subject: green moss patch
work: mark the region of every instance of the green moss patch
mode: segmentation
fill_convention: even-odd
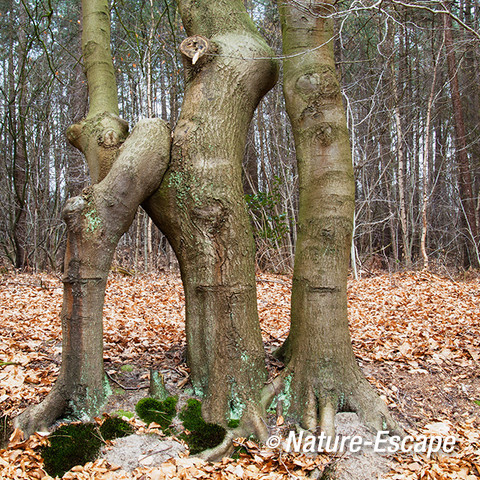
[[[215,424],[205,422],[201,414],[201,401],[194,399],[189,399],[186,405],[178,415],[187,431],[179,436],[187,443],[191,454],[194,455],[204,450],[215,447],[223,441],[226,431],[222,426]]]
[[[227,425],[228,425],[228,427],[233,429],[238,427],[240,423],[240,420],[238,419],[230,419]]]
[[[134,417],[134,413],[129,411],[119,409],[118,411],[114,412],[114,415],[120,417],[126,417],[126,418],[130,419]]]
[[[171,423],[173,418],[176,414],[177,397],[168,397],[166,400],[162,401],[152,398],[146,398],[139,401],[136,406],[135,409],[140,418],[147,424],[154,422],[160,425],[163,431],[167,431]]]
[[[102,436],[104,440],[111,440],[116,438],[120,438],[134,433],[134,429],[132,425],[126,421],[119,417],[116,416],[106,417],[99,429]]]
[[[83,465],[88,462],[94,461],[97,457],[103,442],[96,425],[92,423],[74,423],[66,425],[62,425],[48,436],[48,444],[44,446],[40,447],[40,453],[44,461],[44,468],[47,473],[53,477],[57,476],[62,477],[68,470],[77,465]]]
[[[182,421],[185,428],[190,431],[195,431],[201,429],[206,423],[203,419],[201,412],[201,401],[194,399],[189,399],[186,405],[181,411],[179,415],[180,420]]]

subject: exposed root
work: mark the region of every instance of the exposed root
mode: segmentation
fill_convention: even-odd
[[[228,430],[226,434],[222,443],[211,449],[206,450],[200,453],[198,457],[204,460],[213,462],[221,460],[224,457],[229,456],[233,453],[234,447],[233,440],[244,435],[245,431],[241,428],[238,428],[233,430]]]
[[[207,461],[220,461],[223,457],[232,455],[234,448],[234,439],[241,437],[246,437],[253,434],[261,442],[265,442],[269,436],[269,432],[267,424],[262,414],[263,409],[255,408],[253,412],[246,413],[242,419],[239,427],[228,430],[222,442],[217,446],[211,449],[206,450],[199,455],[199,457]]]
[[[14,427],[22,430],[27,438],[36,431],[46,431],[56,420],[64,415],[67,407],[67,400],[62,388],[57,383],[44,400],[39,404],[30,406],[13,420]]]
[[[361,421],[372,431],[387,431],[392,435],[404,435],[404,430],[395,420],[390,413],[386,405],[375,390],[364,377],[357,366],[337,374],[327,373],[320,369],[316,372],[303,366],[297,369],[291,367],[286,369],[275,380],[278,395],[278,386],[283,388],[281,393],[288,407],[284,414],[305,429],[313,433],[318,427],[328,436],[335,436],[335,414],[344,411],[352,411],[357,413]],[[328,377],[328,381],[321,380]]]
[[[383,400],[378,395],[372,386],[365,380],[358,385],[351,401],[353,410],[358,414],[361,421],[368,427],[374,431],[378,431],[382,430],[387,431],[392,435],[404,436],[405,432],[403,428],[392,416]]]
[[[320,418],[319,425],[321,430],[328,436],[335,436],[335,416],[337,412],[337,408],[328,397],[320,406]],[[310,410],[315,407],[310,406]]]

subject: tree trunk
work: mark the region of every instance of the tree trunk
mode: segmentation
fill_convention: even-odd
[[[406,173],[404,141],[403,131],[399,107],[399,100],[395,76],[392,72],[392,81],[394,97],[394,115],[397,138],[398,179],[399,209],[400,222],[402,235],[402,239],[403,255],[406,269],[411,270],[412,266],[411,253],[407,213],[407,207],[405,195],[406,191],[405,183]]]
[[[243,185],[244,193],[252,196],[258,194],[258,171],[257,158],[255,144],[255,133],[254,122],[251,122],[247,135],[246,148],[243,163]]]
[[[480,267],[478,226],[476,220],[475,200],[473,193],[473,184],[467,152],[466,137],[463,109],[460,94],[452,31],[452,21],[450,15],[444,13],[444,31],[445,47],[447,55],[447,62],[454,116],[455,138],[456,157],[458,168],[458,180],[462,211],[460,214],[462,218],[465,252],[464,265],[467,269],[469,266],[476,267]],[[449,3],[446,8],[450,8]]]
[[[102,315],[106,282],[116,245],[124,232],[128,230],[139,205],[159,187],[169,160],[171,135],[167,123],[159,119],[145,120],[139,123],[125,142],[127,124],[116,116],[118,112],[115,81],[110,53],[110,28],[108,0],[83,0],[82,5],[84,31],[82,39],[90,102],[89,113],[84,121],[69,128],[67,134],[69,141],[85,154],[93,181],[97,184],[84,191],[82,196],[70,199],[64,210],[64,218],[67,224],[67,243],[64,265],[64,292],[62,312],[62,367],[54,387],[43,402],[28,409],[15,419],[15,424],[28,434],[39,428],[47,427],[58,418],[67,414],[75,418],[85,419],[97,415],[109,392],[103,369],[103,330]]]
[[[205,420],[225,425],[229,418],[257,418],[259,395],[266,378],[263,347],[257,312],[253,237],[244,199],[242,180],[242,164],[248,127],[259,100],[275,84],[278,68],[275,61],[255,58],[272,56],[272,52],[258,33],[241,0],[199,2],[191,0],[179,0],[178,5],[188,35],[201,34],[209,39],[191,37],[185,41],[183,50],[186,73],[186,89],[180,118],[174,131],[171,163],[160,189],[148,202],[147,211],[166,234],[179,260],[186,301],[187,358],[195,391],[204,397],[202,409]],[[200,51],[198,45],[202,42],[209,45]]]
[[[22,269],[28,266],[27,237],[27,208],[28,166],[27,148],[25,130],[27,111],[26,105],[27,99],[26,71],[27,49],[25,33],[26,17],[24,6],[19,5],[19,16],[22,27],[18,30],[18,44],[17,57],[19,72],[18,87],[14,83],[15,70],[14,65],[14,54],[10,55],[9,64],[9,90],[10,100],[9,113],[13,138],[13,176],[15,199],[15,214],[13,228],[13,237],[15,249],[15,268]]]
[[[86,182],[86,177],[83,154],[76,148],[68,144],[67,149],[66,179],[67,197],[70,198],[80,194],[84,187]],[[88,101],[87,90],[82,82],[84,75],[79,62],[74,65],[72,83],[69,87],[69,93],[72,99],[70,104],[71,120],[76,123],[81,121],[87,113],[88,109]],[[81,54],[80,40],[75,46],[75,55],[80,58]]]
[[[429,260],[427,252],[427,229],[428,225],[427,220],[427,211],[430,194],[429,190],[430,186],[430,152],[432,148],[431,141],[431,120],[433,104],[434,104],[438,65],[443,44],[439,49],[436,58],[434,58],[434,68],[431,88],[427,106],[425,129],[425,141],[423,158],[422,179],[422,189],[423,191],[421,209],[422,218],[421,241],[420,247],[423,263],[423,269],[428,270],[429,266]]]
[[[350,147],[339,82],[336,76],[333,52],[333,23],[329,16],[333,11],[333,2],[312,2],[305,0],[279,3],[282,28],[284,53],[287,57],[284,63],[284,91],[287,109],[294,132],[299,175],[300,199],[297,243],[293,278],[291,328],[288,339],[279,352],[287,363],[284,392],[287,397],[287,414],[300,421],[305,428],[314,429],[319,425],[328,434],[334,434],[334,414],[340,410],[355,410],[368,425],[378,429],[397,428],[385,405],[365,379],[355,360],[348,328],[347,307],[347,281],[354,209],[354,183]]]

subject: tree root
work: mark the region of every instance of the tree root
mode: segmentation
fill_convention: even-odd
[[[303,371],[300,375],[301,379],[296,380],[293,369],[287,369],[264,387],[261,398],[261,404],[254,411],[246,412],[238,428],[228,431],[221,444],[200,454],[199,457],[208,461],[217,461],[233,452],[234,447],[233,442],[234,438],[245,437],[254,434],[262,443],[270,436],[264,413],[276,396],[287,396],[285,403],[290,406],[286,412],[282,412],[288,418],[295,422],[299,431],[304,430],[310,432],[321,430],[328,436],[335,436],[335,414],[344,411],[353,411],[357,413],[361,421],[372,431],[388,431],[390,435],[405,435],[403,428],[397,423],[388,410],[386,405],[375,390],[364,377],[355,375],[349,383],[342,378],[342,383],[328,390],[323,388],[312,378],[310,373],[305,374],[311,381],[307,387],[303,381]]]
[[[57,383],[44,400],[40,403],[29,407],[19,415],[13,419],[13,423],[14,427],[22,430],[27,438],[36,431],[46,431],[56,420],[64,415],[68,405],[65,395],[61,386],[59,387]]]
[[[355,412],[366,427],[373,431],[387,431],[392,435],[404,436],[405,432],[401,426],[391,415],[386,405],[375,390],[364,377],[358,366],[354,364],[341,372],[326,372],[327,369],[320,369],[316,372],[302,366],[298,368],[291,367],[286,369],[281,374],[284,386],[282,394],[287,397],[287,403],[289,407],[285,415],[301,425],[305,429],[313,432],[319,429],[329,436],[335,436],[335,417],[338,412]]]
[[[238,428],[228,430],[222,442],[215,447],[204,451],[198,456],[207,461],[219,461],[224,457],[232,454],[234,449],[234,439],[253,435],[261,442],[265,442],[269,436],[268,427],[261,408],[255,408],[254,410],[245,414]]]

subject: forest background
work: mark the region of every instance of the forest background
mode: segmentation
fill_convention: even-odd
[[[356,182],[356,205],[352,268],[356,277],[379,267],[391,271],[427,265],[436,269],[478,267],[480,258],[478,237],[480,204],[480,68],[480,4],[473,0],[410,2],[394,0],[382,2],[337,1],[335,50],[349,126]],[[34,272],[61,269],[65,242],[65,228],[61,213],[66,200],[80,192],[90,182],[82,154],[66,142],[65,129],[87,115],[87,90],[80,45],[81,19],[78,3],[60,0],[4,0],[0,2],[1,75],[0,82],[0,142],[2,157],[0,164],[0,265],[6,269],[16,267]],[[120,116],[133,125],[143,117],[161,117],[175,125],[183,95],[183,70],[178,46],[186,36],[173,0],[112,1],[112,49],[119,93]],[[292,271],[298,203],[297,175],[292,132],[284,108],[280,82],[262,101],[250,126],[244,160],[244,190],[255,232],[258,269],[279,273]],[[175,267],[175,257],[167,241],[141,209],[131,227],[120,242],[115,265],[132,273]],[[247,8],[265,38],[281,58],[280,30],[276,5],[268,0],[246,0]]]

